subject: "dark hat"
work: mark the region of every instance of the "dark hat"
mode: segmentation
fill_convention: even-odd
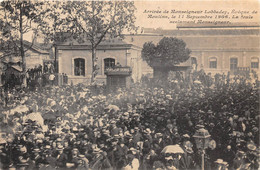
[[[132,160],[133,159],[136,157],[132,154],[127,154],[126,157]]]
[[[115,138],[113,138],[112,137],[111,142],[117,142],[119,140]]]

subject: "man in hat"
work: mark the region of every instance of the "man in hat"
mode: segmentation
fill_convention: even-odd
[[[174,165],[174,161],[172,156],[169,156],[165,157],[165,166],[167,169],[168,170],[168,169],[171,170],[176,170],[177,169]]]
[[[58,153],[56,157],[55,156],[56,160],[56,167],[63,168],[67,167],[66,166],[67,160],[68,160],[67,155],[63,152],[63,148],[64,149],[62,145],[59,145],[57,148]]]
[[[8,168],[10,161],[8,157],[8,154],[6,149],[4,145],[2,144],[0,144],[0,168],[6,169],[7,168]]]
[[[238,169],[243,167],[245,163],[244,156],[245,158],[245,153],[242,151],[237,151],[237,153],[235,159],[233,161],[233,167],[234,169]]]
[[[93,169],[112,169],[112,167],[110,163],[108,158],[107,157],[107,153],[105,152],[99,152],[95,157],[94,161],[91,167]]]
[[[72,146],[70,146],[68,141],[66,139],[64,142],[64,148],[63,152],[67,155],[68,159],[71,160],[71,154],[72,156],[71,149],[72,151]]]
[[[133,138],[132,133],[131,135],[129,131],[128,130],[125,134],[124,141],[125,139],[125,145],[130,148],[130,147],[134,147],[137,145],[133,142]]]
[[[138,113],[134,113],[133,116],[132,120],[129,122],[130,129],[131,128],[139,127],[140,129],[141,126],[140,119],[139,115],[140,116]]]
[[[40,152],[41,152],[39,148],[34,148],[33,151],[33,155],[32,159],[30,163],[30,167],[35,168],[37,169],[41,167],[44,162],[44,161],[41,155],[40,156]]]
[[[120,129],[117,127],[116,122],[117,121],[113,120],[111,122],[110,134],[111,136],[118,135],[119,135]]]
[[[117,146],[118,140],[114,138],[112,138],[110,142],[111,142],[110,146],[108,148],[107,152],[108,158],[110,162],[112,167],[116,167],[117,162],[116,158]]]
[[[45,165],[51,167],[51,168],[55,168],[55,165],[56,159],[52,156],[51,147],[50,145],[46,145],[45,148],[44,152],[43,153],[43,158]]]
[[[252,169],[258,169],[259,167],[259,162],[257,161],[258,157],[258,154],[256,146],[254,143],[251,142],[247,144],[247,148],[248,150],[245,162],[248,164],[251,164],[248,166]]]
[[[142,150],[144,155],[148,154],[150,152],[152,143],[152,136],[150,135],[151,131],[148,127],[144,132],[143,139],[143,148]]]
[[[224,151],[223,154],[224,157],[223,158],[224,161],[228,162],[229,166],[232,167],[233,165],[233,161],[235,157],[235,153],[232,149],[231,145],[228,145]]]
[[[79,152],[77,148],[73,148],[71,152],[71,159],[68,159],[70,160],[68,161],[74,165],[70,168],[77,168],[79,160],[78,153],[79,155]]]
[[[164,147],[165,145],[163,139],[163,135],[160,133],[156,133],[155,136],[155,140],[153,142],[153,147],[156,153],[159,154],[160,154],[160,153]]]
[[[135,127],[134,130],[133,138],[133,142],[136,144],[142,140],[142,134],[138,131],[140,130],[139,127]]]
[[[117,164],[116,167],[120,169],[121,167],[122,169],[124,162],[123,164],[123,160],[122,157],[123,159],[126,155],[128,151],[128,147],[125,145],[124,140],[125,139],[119,139],[119,141],[116,147],[115,154],[115,159],[117,160]]]
[[[217,159],[215,162],[215,169],[218,170],[222,170],[223,166],[223,160],[221,159]]]
[[[24,168],[29,166],[28,162],[30,161],[30,156],[27,151],[27,148],[25,146],[21,145],[20,147],[19,145],[19,151],[16,156],[18,160],[16,161],[18,162],[15,162],[16,165],[21,168]]]

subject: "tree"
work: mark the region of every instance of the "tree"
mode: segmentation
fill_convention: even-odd
[[[150,66],[154,69],[154,75],[162,76],[167,77],[170,70],[175,66],[183,62],[187,61],[190,57],[190,55],[191,51],[187,48],[186,49],[186,44],[183,40],[171,37],[165,37],[156,45],[152,43],[154,42],[146,42],[143,46],[142,53],[142,57],[148,64]]]
[[[90,42],[92,51],[92,70],[91,83],[95,82],[95,78],[97,74],[98,69],[96,53],[97,46],[104,40],[107,38],[113,38],[122,37],[124,30],[132,31],[137,29],[134,24],[136,17],[135,19],[134,13],[136,9],[133,1],[65,1],[62,2],[57,2],[53,5],[58,9],[50,17],[54,26],[52,30],[47,30],[49,36],[50,34],[51,39],[55,41],[56,39],[61,38],[55,33],[69,32],[71,37],[75,38],[80,43],[86,42]]]
[[[42,20],[44,16],[48,9],[44,7],[44,1],[34,1],[36,2],[29,1],[11,0],[1,1],[0,8],[0,24],[1,50],[1,58],[13,56],[20,56],[22,60],[23,84],[26,87],[26,76],[25,78],[26,70],[26,64],[25,55],[26,51],[32,47],[34,43],[34,41],[38,34],[38,29],[42,24]],[[25,48],[24,43],[24,35],[30,32],[34,32],[34,38],[29,48]]]

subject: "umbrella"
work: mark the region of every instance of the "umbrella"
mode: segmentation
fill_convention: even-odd
[[[13,115],[17,112],[18,113],[24,113],[29,111],[29,108],[27,106],[23,105],[20,105],[10,110],[9,114],[12,115]]]
[[[40,112],[34,112],[24,117],[25,122],[27,120],[37,121],[35,122],[39,123],[39,126],[40,124],[42,128],[44,125],[44,120]]]
[[[180,153],[184,153],[183,149],[178,145],[169,145],[167,146],[163,149],[161,153],[175,153],[173,154]]]

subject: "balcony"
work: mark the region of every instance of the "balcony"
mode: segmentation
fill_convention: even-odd
[[[118,75],[119,76],[130,76],[132,72],[132,71],[131,67],[125,66],[124,67],[120,66],[117,66],[108,68],[105,70],[105,74],[108,76]]]

